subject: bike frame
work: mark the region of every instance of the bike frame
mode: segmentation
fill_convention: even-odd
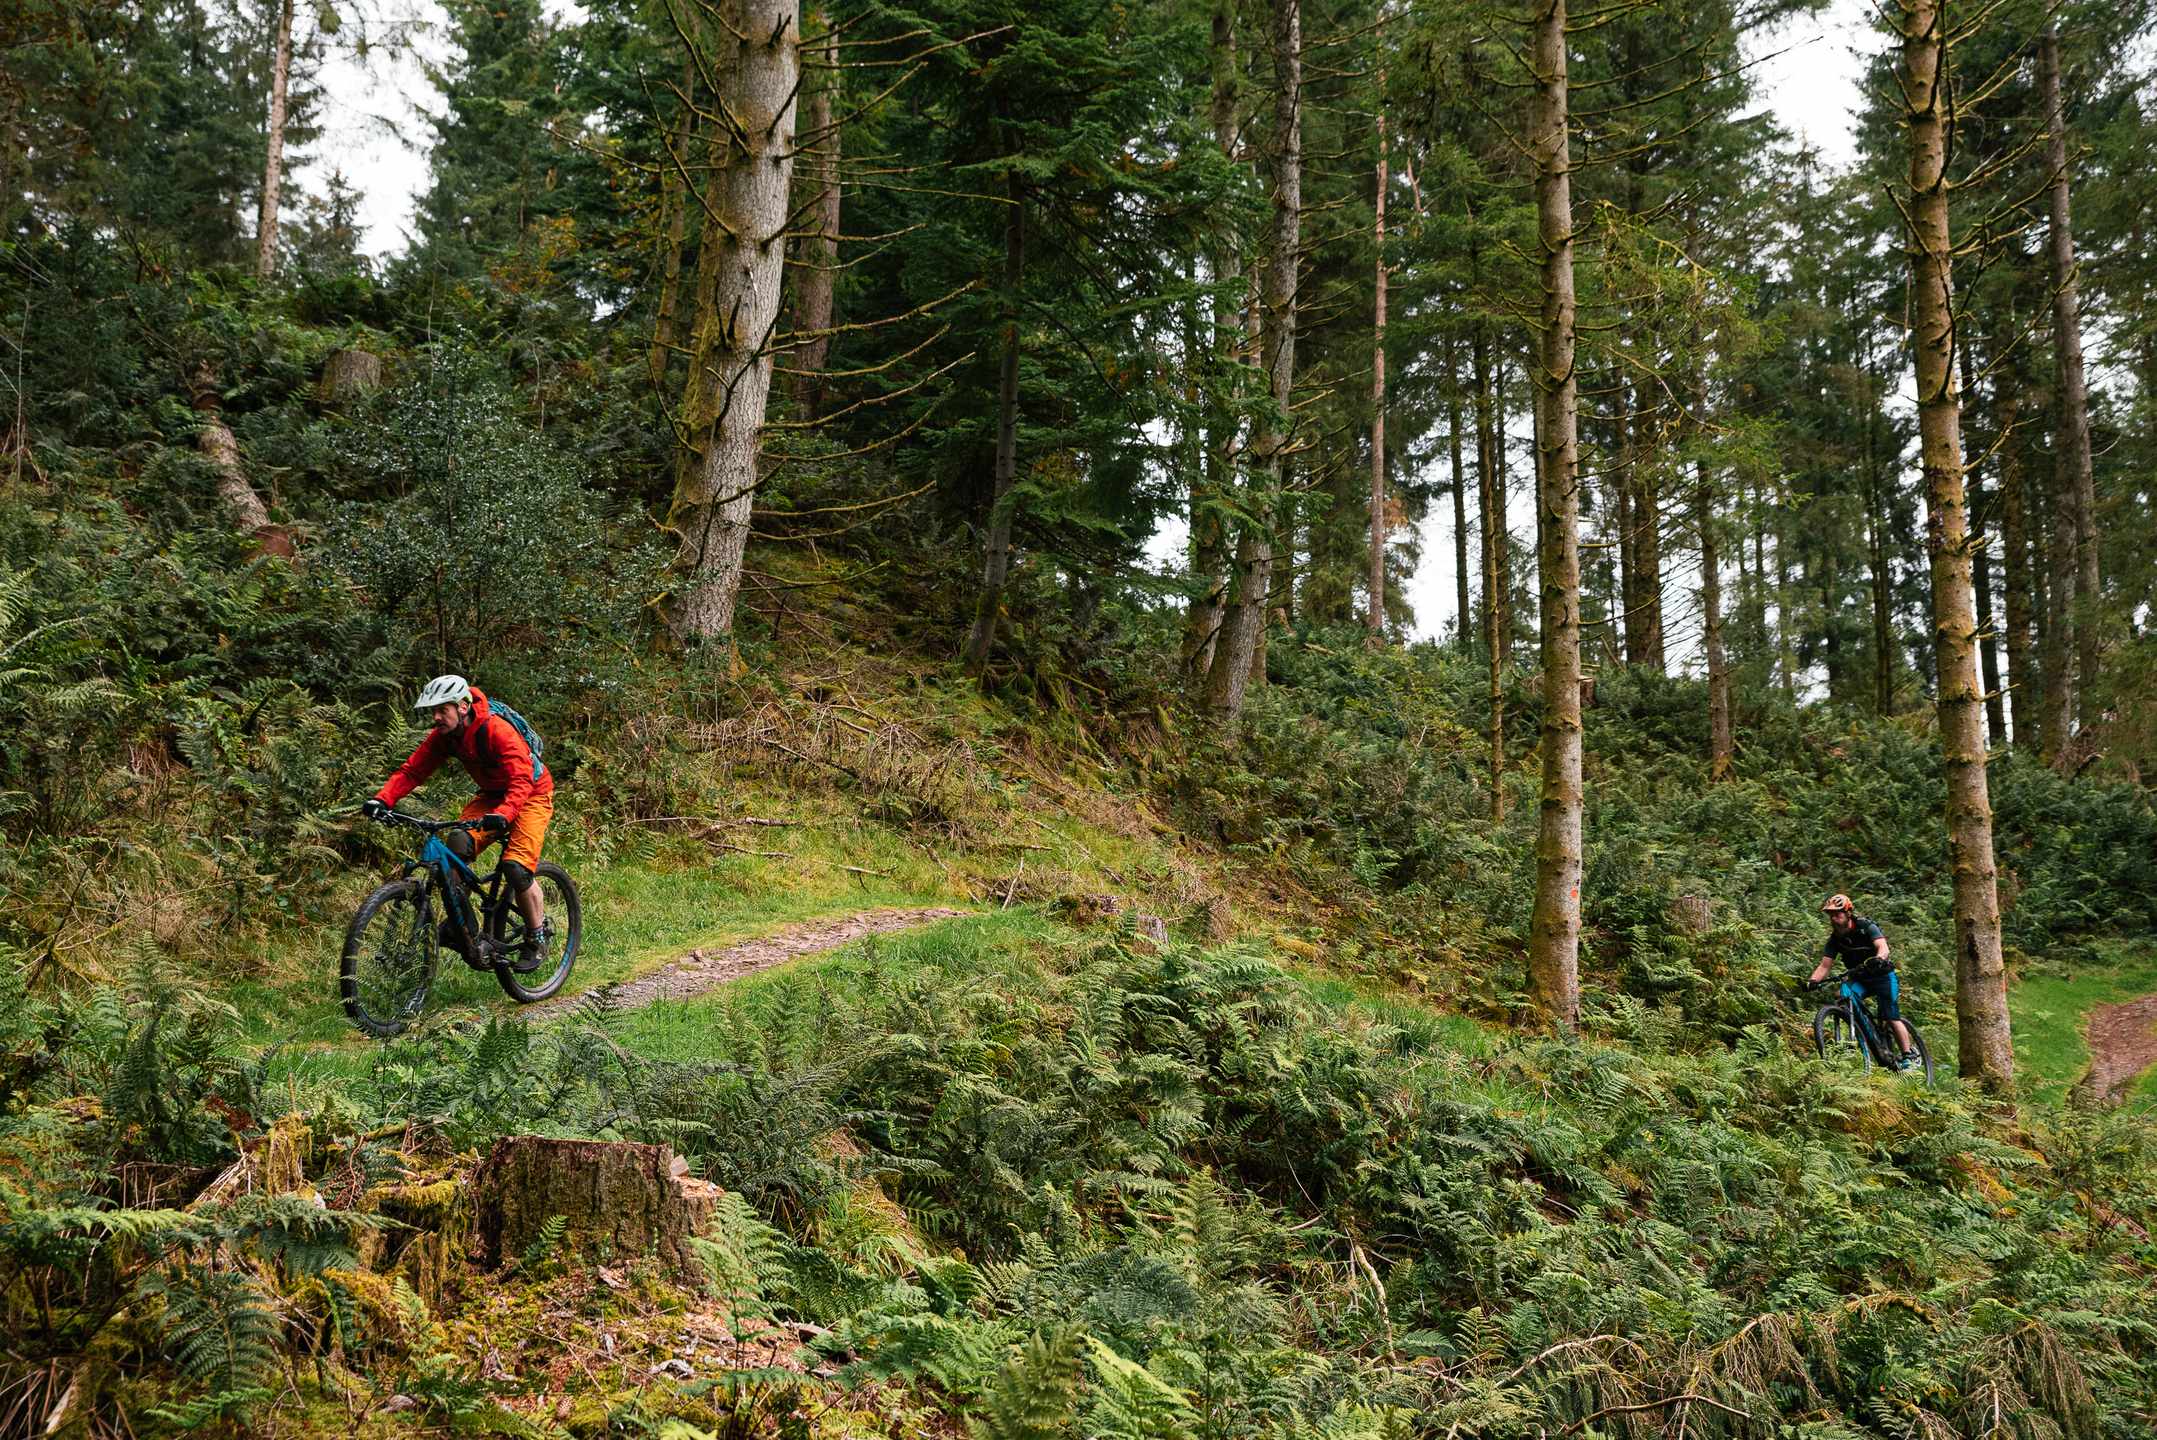
[[[489,892],[498,872],[492,872],[484,879],[435,833],[429,833],[418,857],[405,863],[404,873],[408,876],[422,869],[429,871],[458,930],[476,950],[481,937],[473,931],[466,907],[458,902],[457,882],[462,881],[467,895],[480,903],[475,907],[482,915],[495,898]]]
[[[1840,983],[1839,993],[1871,1055],[1881,1064],[1892,1064],[1897,1057],[1891,1058],[1864,1003],[1866,993],[1863,987],[1854,981],[1845,980]]]

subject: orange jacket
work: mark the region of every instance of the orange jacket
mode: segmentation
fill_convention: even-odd
[[[451,737],[433,729],[377,794],[377,799],[392,807],[432,776],[454,754],[480,791],[480,799],[511,824],[532,795],[552,796],[553,776],[541,765],[536,782],[532,752],[515,726],[493,713],[484,692],[472,689],[472,713],[466,724]]]

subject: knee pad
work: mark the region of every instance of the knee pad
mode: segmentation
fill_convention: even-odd
[[[505,858],[499,866],[510,895],[520,897],[533,882],[534,875],[533,871],[517,861]]]
[[[471,832],[459,828],[442,831],[440,836],[449,849],[462,860],[469,862],[473,859],[476,853],[475,841]]]

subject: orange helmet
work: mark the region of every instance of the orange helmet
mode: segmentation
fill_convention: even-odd
[[[1850,912],[1855,908],[1847,895],[1838,893],[1831,896],[1821,907],[1823,912],[1832,915],[1838,913]]]

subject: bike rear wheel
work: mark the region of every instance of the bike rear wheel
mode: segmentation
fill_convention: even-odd
[[[494,972],[504,991],[521,1003],[531,1003],[553,996],[567,980],[581,943],[581,908],[576,888],[564,869],[550,862],[542,862],[534,872],[534,883],[541,891],[546,932],[535,940],[516,896],[505,896],[488,917],[488,938],[499,947]]]
[[[418,878],[386,882],[363,901],[348,928],[340,964],[340,994],[347,1017],[368,1035],[385,1038],[401,1033],[424,1007],[437,971],[438,949],[426,902],[426,884]]]
[[[1824,1061],[1845,1061],[1854,1055],[1862,1072],[1869,1069],[1873,1061],[1870,1051],[1848,1012],[1840,1005],[1831,1004],[1820,1007],[1813,1020],[1813,1032],[1818,1053]]]

